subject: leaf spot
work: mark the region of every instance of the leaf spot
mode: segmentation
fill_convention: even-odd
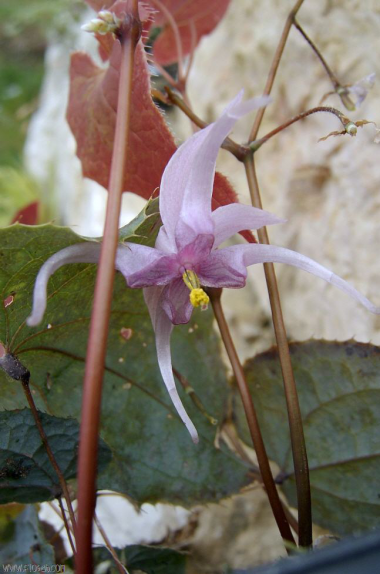
[[[127,328],[123,327],[120,331],[121,336],[126,340],[132,339],[131,338],[133,334],[133,330],[131,328]]]
[[[4,299],[3,303],[5,308],[9,307],[13,302],[14,300],[14,296],[12,295],[10,295]]]

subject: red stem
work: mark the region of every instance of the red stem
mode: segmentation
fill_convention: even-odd
[[[92,524],[96,500],[96,484],[97,454],[103,377],[115,270],[114,265],[118,240],[118,227],[126,159],[131,103],[132,81],[135,48],[141,33],[141,24],[138,17],[138,1],[133,0],[132,10],[122,25],[119,37],[122,49],[119,84],[117,116],[104,233],[96,282],[85,369],[80,436],[78,475],[78,520],[76,574],[92,574]]]
[[[210,288],[206,291],[209,294],[215,317],[218,324],[222,339],[232,367],[241,397],[252,441],[256,454],[262,479],[272,511],[282,538],[295,546],[296,545],[277,490],[272,474],[255,409],[243,368],[241,364],[226,321],[221,303],[221,289]]]

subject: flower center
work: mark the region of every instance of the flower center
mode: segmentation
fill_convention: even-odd
[[[182,277],[183,277],[184,282],[190,291],[189,299],[193,307],[197,307],[201,306],[201,310],[206,310],[209,302],[209,298],[205,291],[201,288],[199,279],[195,272],[191,270],[185,270]]]

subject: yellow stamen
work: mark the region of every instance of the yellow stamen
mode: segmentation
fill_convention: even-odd
[[[200,282],[198,277],[195,272],[190,270],[186,270],[183,274],[183,279],[186,285],[190,290],[190,294],[189,296],[191,304],[195,307],[201,306],[202,310],[206,309],[209,302],[209,297],[205,292],[200,286]]]

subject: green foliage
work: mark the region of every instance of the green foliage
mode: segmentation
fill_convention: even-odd
[[[43,37],[47,37],[53,32],[64,31],[71,18],[77,17],[83,12],[84,6],[83,0],[55,0],[52,2],[49,0],[18,0],[18,3],[4,2],[0,7],[0,19],[2,32],[5,37],[11,38],[32,30]]]
[[[129,572],[140,571],[146,574],[185,574],[186,568],[187,554],[173,550],[169,548],[148,546],[149,545],[130,545],[117,552],[121,563],[125,565]],[[109,553],[105,548],[99,548],[94,551],[94,556],[95,562],[103,567],[102,571],[106,571],[113,574],[118,572],[114,562]]]
[[[166,500],[184,505],[218,499],[237,491],[249,481],[248,468],[227,451],[214,446],[216,429],[192,401],[190,395],[179,389],[186,407],[200,433],[200,444],[195,446],[174,410],[158,369],[153,330],[141,290],[127,289],[123,277],[117,273],[114,291],[104,385],[102,419],[102,436],[113,452],[112,462],[99,478],[98,486],[123,492],[140,502]],[[0,232],[0,290],[3,300],[13,292],[14,302],[0,311],[0,338],[31,372],[31,383],[38,408],[60,417],[80,417],[82,381],[96,265],[71,265],[59,270],[50,280],[48,308],[43,324],[32,329],[26,327],[25,320],[30,311],[32,291],[36,275],[44,260],[63,247],[84,240],[68,229],[51,226],[37,226],[32,228],[16,225]],[[222,421],[228,390],[218,340],[213,329],[211,312],[196,311],[188,325],[176,328],[172,346],[174,366],[188,380],[210,415]],[[25,400],[18,383],[2,375],[0,379],[1,409],[15,409],[24,406]],[[145,216],[141,225],[130,227],[133,241],[153,241],[158,215],[156,211]],[[123,338],[123,329],[130,329],[131,338]]]
[[[24,566],[28,568],[32,563],[33,566],[50,567],[55,565],[53,548],[47,543],[42,532],[38,519],[37,512],[34,506],[28,505],[25,509],[15,520],[13,524],[14,531],[12,540],[1,545],[0,552],[0,563],[4,566],[8,565],[15,566]]]
[[[316,523],[340,534],[356,533],[380,526],[380,502],[378,482],[380,471],[380,349],[372,345],[350,341],[343,343],[319,341],[291,344],[291,353],[302,413],[311,475],[313,518]],[[245,369],[250,385],[269,456],[280,465],[284,491],[295,506],[296,501],[290,442],[280,366],[277,353],[271,350],[247,362]],[[246,429],[244,436],[248,437]]]
[[[21,161],[21,154],[26,132],[27,122],[33,107],[32,102],[37,98],[42,80],[43,68],[42,52],[33,53],[32,49],[29,53],[8,48],[2,51],[0,58],[0,130],[2,135],[0,143],[0,165],[9,165],[19,168]]]
[[[49,500],[62,493],[58,478],[51,464],[43,445],[31,411],[27,409],[0,412],[0,504],[11,502],[35,502]],[[40,413],[41,422],[57,462],[66,480],[75,477],[79,439],[79,426],[77,420],[70,418],[65,419],[52,416],[45,413]],[[106,467],[111,457],[110,451],[102,440],[99,446],[99,471]]]
[[[3,167],[0,166],[0,227],[4,227],[10,224],[15,215],[20,209],[37,200],[39,195],[37,186],[26,174],[21,171],[7,166]]]

